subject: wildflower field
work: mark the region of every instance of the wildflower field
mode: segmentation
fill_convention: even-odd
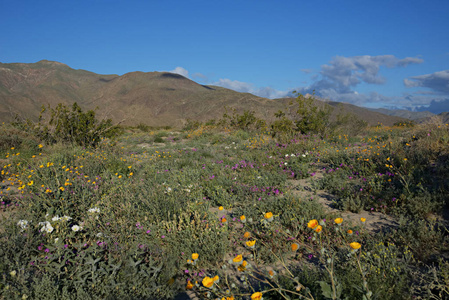
[[[301,134],[293,131],[281,136],[273,135],[268,127],[253,128],[198,124],[185,130],[137,128],[126,128],[114,139],[104,138],[92,147],[57,141],[52,142],[11,124],[2,124],[0,128],[0,299],[330,299],[449,299],[449,128],[448,124],[384,127],[369,127],[353,135],[338,132],[331,135]]]

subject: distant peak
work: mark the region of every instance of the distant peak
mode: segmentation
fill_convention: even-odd
[[[56,61],[42,60],[41,60],[36,63],[38,64],[42,64],[54,66],[63,66],[68,67],[67,65]]]

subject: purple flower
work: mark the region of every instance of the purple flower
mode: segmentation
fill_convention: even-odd
[[[165,237],[165,235],[163,235],[160,237],[164,239]]]

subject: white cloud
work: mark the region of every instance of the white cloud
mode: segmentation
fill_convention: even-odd
[[[404,79],[405,86],[410,87],[423,87],[428,88],[438,93],[443,94],[449,95],[449,70],[445,70],[430,74],[422,75],[418,76],[410,77],[410,79]]]
[[[177,66],[179,67],[177,67],[173,70],[172,71],[168,71],[168,72],[178,74],[183,76],[187,78],[189,78],[189,72],[185,69],[181,67]]]
[[[220,80],[212,84],[234,90],[240,92],[246,93],[250,93],[260,97],[269,98],[271,99],[284,97],[288,95],[290,91],[282,91],[276,90],[270,87],[263,87],[257,88],[252,84],[235,80],[225,79],[218,79]]]
[[[317,96],[334,101],[345,102],[361,106],[376,106],[396,104],[401,101],[399,97],[387,97],[377,93],[363,94],[358,93],[353,89],[361,83],[376,84],[384,84],[387,79],[380,74],[380,67],[394,68],[397,67],[404,67],[410,64],[418,64],[424,61],[419,58],[407,57],[402,60],[392,55],[385,55],[373,56],[365,55],[363,56],[356,56],[350,57],[336,56],[327,64],[321,66],[320,76],[312,78],[316,81],[307,87],[298,88],[297,91],[303,94],[315,92]]]
[[[410,64],[423,63],[422,59],[409,57],[402,59],[397,58],[392,55],[373,56],[365,55],[363,56],[345,57],[337,56],[332,59],[329,65],[322,65],[320,74],[321,74],[324,82],[321,83],[343,92],[348,92],[352,86],[354,87],[363,82],[371,84],[382,84],[387,80],[379,74],[380,67],[383,66],[390,68],[399,67],[404,67]]]

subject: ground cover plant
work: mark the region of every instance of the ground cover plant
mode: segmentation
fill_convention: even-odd
[[[184,130],[165,129],[157,130],[141,126],[126,129],[115,139],[100,137],[93,146],[86,142],[67,147],[67,142],[40,138],[16,125],[4,124],[0,126],[0,198],[0,298],[5,299],[171,299],[183,294],[204,299],[445,299],[449,296],[449,278],[448,185],[449,128],[448,124],[385,127],[380,125],[351,136],[336,130],[331,134],[308,132],[292,127],[271,126],[260,121],[250,112],[234,112],[220,122],[192,123]],[[381,216],[393,219],[392,225],[374,231],[371,226]],[[319,201],[322,191],[332,196],[334,210],[330,210]]]

